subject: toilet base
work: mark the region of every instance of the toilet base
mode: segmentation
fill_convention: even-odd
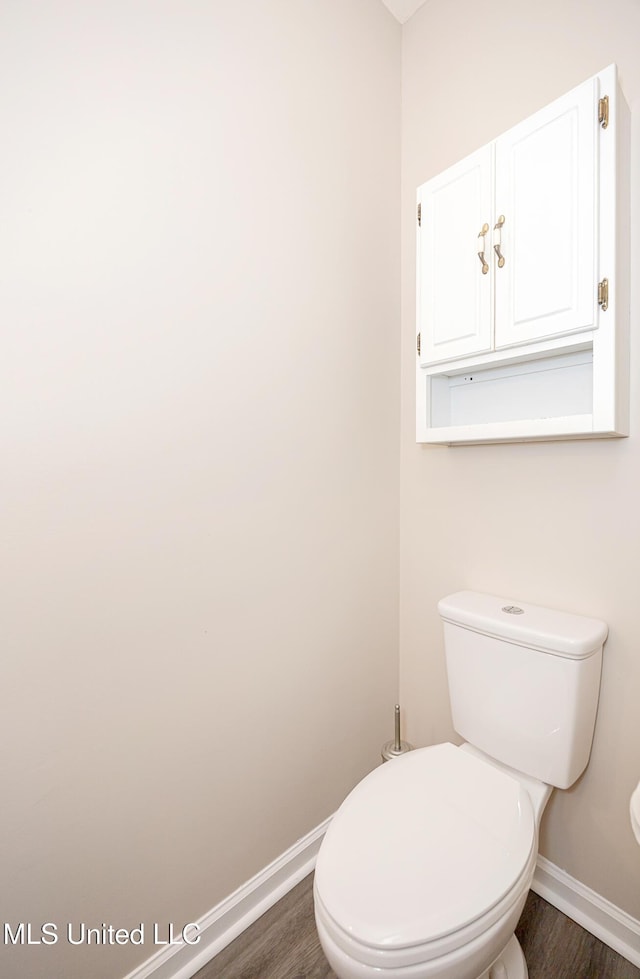
[[[444,964],[435,960],[422,964],[415,964],[398,968],[386,968],[380,969],[360,963],[348,957],[332,942],[328,942],[321,923],[317,919],[318,931],[322,947],[331,966],[339,979],[372,979],[373,975],[379,979],[437,979],[458,979],[461,974],[459,962]],[[470,972],[468,962],[464,970],[465,977],[479,979],[528,979],[529,975],[523,952],[513,933],[506,946],[490,968],[479,974]]]
[[[528,979],[528,970],[522,950],[514,934],[504,950],[496,961],[487,972],[482,975],[479,979]]]

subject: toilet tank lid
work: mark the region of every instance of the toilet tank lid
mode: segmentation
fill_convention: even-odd
[[[564,612],[510,599],[472,591],[461,591],[439,600],[438,611],[443,620],[477,632],[554,654],[575,659],[586,658],[601,648],[608,635],[608,625],[601,620]]]

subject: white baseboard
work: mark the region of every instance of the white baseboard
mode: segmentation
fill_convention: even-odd
[[[539,856],[532,886],[536,893],[637,967],[640,967],[640,922],[595,892],[578,881],[543,857]]]
[[[331,820],[327,819],[245,884],[196,922],[200,939],[197,945],[182,944],[164,947],[127,975],[124,979],[189,979],[313,870],[321,841]],[[539,856],[532,886],[536,893],[640,969],[640,922],[599,895],[544,858]]]
[[[127,975],[124,979],[189,979],[313,870],[321,842],[329,823],[329,819],[309,833],[254,877],[206,914],[197,922],[200,941],[193,945],[182,944],[164,947]]]

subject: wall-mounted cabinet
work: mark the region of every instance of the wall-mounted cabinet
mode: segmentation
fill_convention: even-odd
[[[418,189],[417,299],[418,303],[417,441],[445,443],[628,435],[628,344],[629,110],[618,87],[615,65],[609,67]]]

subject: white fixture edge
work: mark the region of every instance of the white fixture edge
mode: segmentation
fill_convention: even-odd
[[[539,855],[531,889],[536,893],[634,965],[640,968],[640,922],[545,858]]]
[[[275,860],[207,913],[196,922],[202,940],[196,945],[183,944],[164,947],[127,975],[124,979],[189,979],[294,887],[313,871],[321,842],[330,822],[330,817],[302,838]]]
[[[164,947],[127,975],[124,979],[189,979],[302,880],[313,871],[322,839],[331,821],[330,817],[297,842],[274,861],[203,916],[197,923],[202,940],[196,945],[177,945]],[[640,922],[543,857],[539,855],[531,889],[634,965],[640,968]]]

